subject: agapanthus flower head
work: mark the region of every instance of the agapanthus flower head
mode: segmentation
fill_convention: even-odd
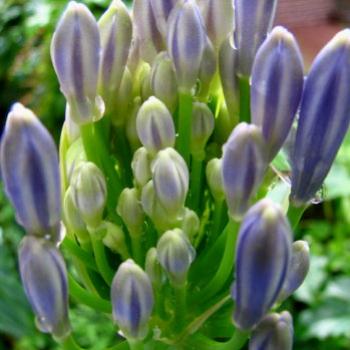
[[[294,332],[293,327],[293,323],[292,318],[289,312],[285,311],[279,314],[275,313],[268,315],[261,321],[257,327],[253,332],[251,338],[249,342],[249,350],[292,350]]]
[[[291,198],[298,204],[311,201],[321,187],[324,180],[329,171],[349,126],[350,116],[350,29],[345,29],[337,34],[323,49],[317,56],[312,65],[306,81],[301,104],[299,121],[292,156],[292,181]]]
[[[272,161],[285,141],[288,135],[299,106],[303,89],[303,67],[301,54],[298,46],[292,34],[282,27],[275,27],[267,37],[257,53],[252,70],[251,87],[251,110],[252,122],[261,128],[267,147],[268,159]]]
[[[58,24],[51,43],[51,56],[54,67],[59,80],[61,89],[68,103],[69,114],[74,121],[79,124],[83,124],[98,120],[103,116],[104,110],[104,103],[101,97],[97,95],[97,86],[100,61],[100,37],[97,22],[87,7],[74,1],[70,1]]]
[[[68,317],[68,293],[67,272],[63,258],[54,244],[44,239],[31,236],[27,236],[23,238],[19,248],[19,264],[21,277],[25,292],[36,316],[37,324],[41,331],[51,333],[57,338],[64,338],[70,333],[70,325]]]
[[[269,199],[264,199],[255,204],[246,214],[240,228],[236,246],[235,283],[233,289],[233,296],[235,300],[234,322],[239,328],[247,330],[252,329],[260,321],[273,305],[276,301],[285,282],[290,264],[292,252],[292,234],[290,226],[281,208]]]
[[[57,238],[61,213],[60,182],[58,158],[56,147],[51,136],[32,111],[17,102],[12,108],[7,119],[1,145],[1,171],[6,193],[14,206],[17,220],[26,230],[30,234],[41,236],[49,235],[53,240]]]
[[[151,282],[148,276],[133,260],[129,259],[121,264],[118,269],[112,282],[111,297],[113,308],[113,318],[128,339],[142,340],[147,335],[148,329],[148,323],[153,309],[154,301],[153,292]]]

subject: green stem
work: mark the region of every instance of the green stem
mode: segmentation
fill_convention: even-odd
[[[296,228],[300,221],[304,213],[307,208],[307,205],[305,205],[298,207],[290,203],[289,206],[287,214],[292,230],[293,230]]]
[[[129,143],[125,135],[125,128],[122,126],[116,128],[116,132],[115,143],[117,150],[117,156],[121,165],[120,170],[122,172],[123,178],[126,182],[126,186],[132,186],[132,178],[131,161],[132,157]]]
[[[69,336],[62,341],[60,341],[60,344],[63,350],[83,350],[75,341],[71,333]]]
[[[190,206],[194,211],[199,212],[198,211],[200,204],[201,192],[202,178],[203,164],[202,160],[199,159],[195,157],[192,158],[191,167],[191,182],[190,189],[191,187],[190,202]]]
[[[132,252],[133,257],[136,263],[142,266],[143,262],[143,252],[141,244],[141,236],[131,236]]]
[[[217,293],[218,293],[225,284],[230,275],[233,268],[234,262],[235,247],[239,224],[231,220],[230,220],[225,229],[227,233],[225,248],[220,265],[217,271],[214,276],[200,294],[199,300],[208,300]]]
[[[215,201],[215,205],[213,219],[212,223],[213,221],[211,232],[209,238],[209,245],[211,245],[217,238],[222,231],[222,227],[224,211],[226,207],[225,204],[224,200],[220,200],[222,201]]]
[[[179,91],[179,121],[178,130],[177,149],[184,159],[189,166],[190,160],[190,146],[192,115],[192,97],[189,92]]]
[[[110,266],[108,261],[106,255],[105,247],[103,243],[100,239],[93,237],[94,235],[93,233],[91,236],[92,245],[95,258],[96,264],[100,273],[102,277],[109,286],[111,285],[115,272]]]
[[[250,86],[249,77],[248,77],[243,76],[239,77],[239,85],[240,105],[240,121],[250,123],[251,118],[250,115]]]
[[[175,328],[178,330],[182,330],[185,320],[187,304],[186,300],[187,298],[187,286],[185,282],[183,285],[174,286],[175,298]]]
[[[112,310],[111,303],[107,300],[106,300],[94,295],[87,291],[78,284],[70,274],[68,275],[69,287],[69,291],[70,295],[77,303],[81,303],[86,305],[96,310],[101,312],[110,314]]]
[[[130,340],[128,340],[129,345],[130,349],[131,350],[142,350],[144,349],[144,345],[142,341]]]
[[[90,254],[77,245],[73,240],[67,237],[66,236],[64,240],[62,243],[63,248],[71,255],[73,256],[83,263],[89,268],[95,271],[99,271],[94,260],[91,254]]]
[[[221,350],[240,350],[245,344],[248,338],[250,333],[248,332],[244,332],[237,329],[236,329],[232,337],[228,342],[224,343],[224,344]]]

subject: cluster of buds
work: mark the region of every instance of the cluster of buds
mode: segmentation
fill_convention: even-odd
[[[285,28],[272,26],[278,0],[223,0],[219,2],[212,0],[135,0],[131,12],[121,0],[114,0],[98,22],[85,5],[70,1],[52,37],[51,57],[62,90],[67,102],[58,155],[52,138],[33,113],[17,102],[9,113],[1,146],[1,171],[6,192],[15,209],[17,219],[27,233],[19,249],[20,270],[25,291],[36,315],[39,330],[52,333],[65,349],[79,348],[71,336],[68,312],[68,295],[98,310],[111,313],[119,332],[132,349],[152,348],[177,346],[200,349],[202,341],[224,350],[232,344],[243,344],[250,333],[249,349],[291,350],[293,342],[292,318],[288,312],[272,313],[303,283],[309,268],[309,249],[306,241],[293,242],[294,214],[302,212],[320,189],[346,133],[350,120],[350,30],[343,30],[334,37],[317,56],[308,75],[304,77],[303,61],[296,39]],[[288,198],[278,203],[268,199],[271,183],[281,182],[278,171],[270,165],[287,142],[291,169]],[[207,334],[214,335],[213,340],[197,334],[203,324],[226,302],[221,315],[236,328],[235,334],[225,330],[226,343],[215,340],[215,319],[206,324]],[[69,287],[66,267],[58,249],[62,245],[73,266]],[[289,221],[281,203],[289,205]]]

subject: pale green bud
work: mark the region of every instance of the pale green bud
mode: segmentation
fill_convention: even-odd
[[[139,199],[138,191],[134,188],[125,188],[121,193],[119,197],[117,209],[118,214],[120,215],[128,229],[131,235],[140,235],[142,232],[144,220],[144,213],[142,209],[141,203]]]
[[[102,225],[105,229],[105,234],[102,240],[104,245],[110,249],[110,250],[119,254],[120,254],[123,259],[127,259],[129,256],[128,249],[125,240],[125,235],[121,227],[116,225],[113,223],[105,221]]]
[[[224,192],[221,173],[222,159],[214,158],[213,159],[209,161],[206,167],[206,177],[209,188],[211,193],[215,200],[215,201],[219,202],[223,201],[225,197]]]
[[[149,154],[144,146],[135,151],[132,161],[131,166],[136,184],[137,185],[141,187],[142,187],[152,178],[150,166],[150,162],[151,162]]]
[[[76,168],[72,176],[71,185],[73,193],[73,200],[83,219],[88,226],[95,227],[99,225],[102,219],[103,211],[106,203],[107,193],[106,184],[104,176],[100,169],[93,163],[89,162],[83,162]]]
[[[136,126],[136,122],[137,114],[141,106],[141,99],[139,96],[134,99],[130,113],[130,114],[126,121],[126,135],[132,150],[134,151],[138,149],[141,145],[141,143],[137,134]]]
[[[185,208],[184,216],[181,220],[181,227],[184,232],[190,239],[194,237],[198,232],[200,227],[200,221],[198,216],[195,211]]]
[[[191,146],[191,151],[194,157],[201,159],[204,159],[205,155],[205,148],[206,144],[210,137],[214,129],[215,124],[215,120],[213,114],[209,108],[205,103],[196,102],[193,104],[192,121]]]
[[[154,248],[149,249],[146,256],[145,266],[145,270],[149,277],[153,285],[158,287],[164,283],[165,279],[165,275],[163,269],[158,260],[157,256],[157,252],[156,248],[152,247]]]
[[[199,95],[202,97],[206,97],[209,92],[210,86],[215,74],[217,66],[217,55],[212,44],[208,39],[206,45],[204,49],[199,70],[199,77],[198,75],[200,87]]]
[[[175,142],[175,129],[172,117],[169,111],[163,102],[154,97],[150,97],[146,102],[144,102],[139,111],[137,116],[136,123],[137,132],[141,142],[149,153],[153,154],[165,148],[174,146]]]

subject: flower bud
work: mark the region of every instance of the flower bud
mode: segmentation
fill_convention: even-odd
[[[169,111],[163,102],[154,97],[150,97],[141,107],[138,113],[136,122],[137,132],[141,142],[149,153],[153,154],[165,148],[174,146],[175,142],[175,129],[172,117]]]
[[[199,86],[199,96],[204,97],[208,95],[212,81],[216,72],[217,64],[217,55],[212,44],[208,39],[203,52],[201,63],[199,70],[198,78],[200,83]]]
[[[156,195],[159,202],[168,214],[169,217],[175,217],[184,206],[189,186],[189,174],[187,166],[184,160],[178,152],[171,148],[167,148],[167,149],[160,151],[157,155],[151,166],[151,167]]]
[[[164,50],[164,44],[162,36],[158,29],[157,29],[155,17],[151,5],[151,0],[135,0],[133,6],[133,16],[136,36],[138,39],[141,58],[145,61],[151,64],[155,58],[158,52]]]
[[[205,103],[196,102],[193,104],[192,117],[192,122],[191,145],[191,151],[194,156],[204,160],[205,154],[205,147],[214,129],[215,120],[213,114],[209,108]]]
[[[270,30],[273,24],[277,5],[277,0],[235,0],[236,31],[234,35],[236,47],[237,47],[239,56],[239,72],[244,76],[250,76],[251,70],[256,53],[260,46],[264,41],[267,34]]]
[[[40,236],[49,235],[55,240],[59,230],[59,223],[61,214],[60,183],[58,157],[56,147],[50,134],[32,112],[19,103],[15,103],[12,108],[7,119],[1,144],[1,171],[6,193],[15,209],[17,221],[23,226],[28,233]]]
[[[141,106],[141,99],[139,95],[138,97],[134,98],[129,114],[129,116],[126,121],[126,135],[132,151],[136,151],[141,145],[141,143],[138,137],[136,128],[136,124],[137,114]]]
[[[249,350],[292,350],[293,342],[293,338],[294,332],[293,327],[292,318],[289,312],[285,311],[280,314],[275,313],[268,315],[264,318],[253,332],[249,342]]]
[[[72,143],[77,140],[80,136],[80,129],[78,124],[74,122],[70,115],[69,114],[70,110],[69,112],[68,104],[66,104],[65,115],[65,119],[63,128],[65,128],[69,143]]]
[[[292,158],[292,180],[291,199],[297,203],[304,203],[312,199],[320,188],[331,167],[340,146],[348,129],[350,118],[350,30],[346,29],[338,33],[325,47],[316,58],[307,77],[301,104],[300,115]]]
[[[163,270],[158,260],[157,256],[157,252],[156,248],[152,247],[154,248],[149,249],[146,256],[145,266],[145,270],[151,281],[153,285],[158,287],[164,283],[165,279],[165,275]]]
[[[153,291],[149,277],[133,260],[129,259],[120,265],[112,283],[111,292],[111,297],[113,309],[113,318],[128,339],[141,340],[146,337],[148,330],[148,324],[152,311],[154,303]]]
[[[170,230],[164,233],[159,240],[157,246],[157,255],[160,263],[169,276],[171,283],[177,286],[183,285],[186,283],[187,273],[191,264],[195,258],[195,250],[190,243],[187,237],[183,231],[179,229],[173,229],[175,230]]]
[[[236,74],[238,69],[238,53],[237,49],[232,46],[232,37],[227,37],[223,42],[220,48],[219,55],[219,70],[220,78],[225,99],[226,105],[229,111],[230,117],[238,121],[239,109],[239,91],[238,82]]]
[[[222,177],[225,194],[230,216],[237,220],[239,220],[248,208],[251,199],[257,190],[263,178],[266,167],[265,147],[260,130],[257,126],[240,123],[233,131],[223,148],[222,171]]]
[[[53,334],[57,338],[65,338],[70,332],[70,326],[68,316],[68,296],[67,273],[64,261],[60,253],[53,243],[46,240],[30,236],[27,236],[22,239],[19,249],[19,265],[22,282],[27,297],[36,316],[37,325],[42,332]]]
[[[162,35],[163,38],[166,38],[166,36],[168,28],[168,19],[171,12],[175,6],[180,0],[150,0],[151,5],[155,19],[156,24],[157,28]]]
[[[276,155],[288,136],[291,127],[301,100],[303,85],[303,65],[300,50],[292,34],[282,27],[275,27],[261,46],[257,53],[252,72],[251,95],[251,108],[252,122],[257,126],[261,127],[263,135],[267,145],[268,159],[272,160]]]
[[[118,200],[117,212],[123,220],[129,231],[130,235],[138,235],[142,233],[144,220],[144,214],[139,198],[137,190],[134,188],[125,188],[121,193]]]
[[[121,0],[113,0],[107,11],[103,14],[98,23],[101,40],[101,58],[99,84],[102,96],[108,108],[111,102],[117,94],[122,78],[124,70],[129,54],[132,36],[132,24],[130,16],[126,7]]]
[[[279,297],[279,301],[283,301],[291,295],[301,286],[305,279],[309,270],[310,264],[310,252],[308,243],[305,241],[297,241],[293,243],[292,250],[292,257],[290,265],[286,279]]]
[[[79,211],[83,219],[88,226],[96,227],[101,223],[103,211],[106,203],[107,192],[105,179],[103,174],[99,168],[93,163],[89,162],[80,163],[75,170],[72,177],[71,184],[74,204]]]
[[[200,227],[200,220],[196,212],[187,208],[185,208],[183,218],[180,219],[181,224],[181,228],[186,235],[190,238],[194,237],[198,232]]]
[[[169,26],[167,40],[167,44],[170,56],[175,66],[179,87],[189,92],[195,84],[198,76],[203,54],[207,40],[201,15],[197,6],[194,0],[189,0],[178,5],[172,13],[169,19]]]
[[[92,122],[100,119],[104,112],[104,104],[100,96],[97,96],[97,87],[98,73],[100,61],[100,38],[97,24],[92,14],[86,6],[74,1],[70,1],[66,10],[60,20],[58,24],[51,43],[51,54],[52,62],[60,83],[61,90],[66,98],[68,103],[69,114],[76,123],[81,124]]]
[[[223,182],[221,174],[222,172],[222,159],[214,158],[207,163],[206,170],[206,175],[207,183],[209,187],[211,193],[215,200],[215,201],[220,202],[224,200],[225,196],[223,185]]]
[[[134,153],[132,161],[131,166],[136,184],[140,187],[142,187],[150,180],[152,176],[150,166],[150,157],[145,147],[141,147]]]
[[[154,96],[161,100],[167,107],[172,114],[175,110],[177,105],[178,95],[178,89],[176,80],[176,76],[173,64],[171,60],[166,52],[161,52],[157,57],[152,67],[150,80],[151,88],[153,92]]]
[[[102,240],[103,244],[107,247],[113,252],[120,254],[123,259],[128,259],[129,255],[128,249],[125,240],[125,235],[121,227],[111,222],[105,221],[102,224],[102,226],[105,230],[105,234]]]
[[[151,67],[148,63],[144,63],[141,70],[140,71],[139,77],[140,85],[140,95],[143,101],[145,101],[151,97],[153,95],[151,87]]]
[[[262,318],[274,304],[286,279],[289,266],[291,260],[292,240],[292,234],[290,226],[280,207],[267,198],[259,202],[250,209],[245,216],[239,231],[236,248],[235,281],[233,293],[235,300],[234,322],[240,329],[247,330],[252,329]]]
[[[197,2],[202,14],[207,32],[208,35],[215,48],[218,48],[228,35],[228,34],[233,32],[234,28],[234,13],[233,0],[221,0],[220,5],[218,5],[217,0],[197,0]]]

